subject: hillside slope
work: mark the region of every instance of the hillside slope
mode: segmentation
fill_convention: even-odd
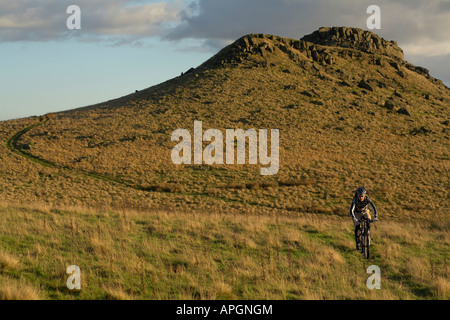
[[[400,219],[404,216],[425,219],[448,218],[446,210],[449,206],[449,148],[450,90],[425,69],[411,64],[403,59],[403,52],[394,42],[385,40],[370,32],[352,28],[323,28],[299,40],[260,34],[247,35],[239,39],[200,66],[164,83],[121,98],[84,108],[32,118],[1,122],[0,191],[3,198],[12,201],[41,201],[69,205],[80,204],[134,208],[183,208],[187,210],[252,213],[291,212],[310,212],[345,216],[355,187],[365,185],[384,218]],[[203,121],[203,129],[280,129],[280,167],[276,176],[260,176],[260,165],[174,165],[171,160],[171,150],[177,143],[170,141],[173,130],[184,128],[193,133],[195,120]]]

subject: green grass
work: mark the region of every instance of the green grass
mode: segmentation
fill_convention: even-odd
[[[319,66],[326,79],[281,51],[287,45],[280,37],[253,37],[255,45],[244,52],[239,44],[232,45],[191,73],[128,96],[96,106],[34,118],[0,122],[0,191],[5,203],[0,210],[0,265],[0,297],[67,299],[160,299],[164,298],[313,299],[371,299],[448,299],[448,218],[442,208],[448,208],[448,134],[443,126],[448,117],[449,90],[418,75],[399,78],[395,69],[364,63],[373,59],[373,54],[361,53],[359,60],[341,58],[342,48],[326,47],[336,58],[336,64]],[[169,136],[177,128],[192,128],[193,120],[202,120],[205,128],[280,128],[280,169],[276,177],[262,178],[258,166],[219,165],[215,166],[174,165],[169,156],[174,145]],[[383,221],[373,231],[372,261],[366,261],[353,249],[352,228],[347,215],[354,189],[360,184],[368,189]],[[387,86],[361,96],[361,88],[341,88],[338,69],[352,75],[351,84],[357,84],[364,75]],[[65,268],[75,262],[82,267],[84,280],[81,292],[69,292],[65,286]],[[383,273],[383,290],[369,292],[365,286],[367,263],[379,264]],[[413,115],[410,119],[379,107],[380,102],[393,96],[394,89],[402,95],[398,107],[407,104]],[[270,45],[276,51],[263,57],[257,52],[260,45]],[[422,126],[434,132],[426,135],[410,135],[411,130]],[[428,101],[418,96],[417,88],[432,95]],[[241,64],[228,63],[236,54],[243,59]],[[313,90],[318,96],[311,99],[300,93]],[[354,130],[359,124],[364,130]],[[25,206],[37,202],[40,206]]]
[[[0,283],[8,283],[9,287],[27,285],[40,299],[445,299],[449,299],[447,266],[448,252],[448,231],[427,226],[381,222],[373,228],[372,259],[368,261],[354,249],[352,225],[348,219],[315,215],[307,216],[256,216],[217,214],[194,214],[170,212],[143,212],[99,210],[76,208],[23,207],[2,205],[0,209],[0,267],[3,261],[12,266],[0,269]],[[82,273],[82,289],[78,292],[67,290],[65,269],[72,264],[80,266]],[[380,266],[382,273],[382,289],[371,291],[364,285],[369,275],[364,272],[371,263]],[[417,237],[408,234],[419,229]]]

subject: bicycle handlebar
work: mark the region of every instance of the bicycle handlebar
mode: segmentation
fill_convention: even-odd
[[[363,216],[360,220],[365,220],[371,223],[373,223],[377,221],[380,221],[378,220],[375,221],[374,219],[369,219]]]

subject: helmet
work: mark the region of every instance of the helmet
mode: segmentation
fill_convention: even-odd
[[[363,187],[359,187],[356,191],[356,193],[358,196],[362,196],[366,195],[366,189]]]

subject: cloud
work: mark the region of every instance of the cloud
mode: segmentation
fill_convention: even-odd
[[[168,40],[176,41],[187,38],[206,39],[205,45],[216,51],[221,48],[213,45],[234,40],[246,34],[253,33],[268,33],[297,39],[316,30],[322,26],[346,26],[367,29],[366,22],[369,16],[366,12],[368,6],[374,4],[373,0],[275,0],[229,0],[225,1],[209,0],[199,0],[187,10],[183,10],[180,14],[180,23],[163,37]],[[449,85],[448,74],[443,76],[440,63],[450,65],[450,38],[447,33],[450,28],[450,0],[378,0],[376,4],[381,7],[381,30],[372,30],[386,40],[396,40],[405,53],[405,57],[414,57],[414,63],[429,68],[432,74],[440,76]]]
[[[346,26],[367,29],[366,22],[369,16],[366,12],[368,6],[373,4],[373,0],[185,0],[149,0],[143,1],[121,0],[79,0],[75,2],[82,10],[82,30],[67,30],[66,21],[69,16],[66,12],[67,6],[74,4],[74,0],[0,0],[0,42],[17,41],[38,41],[61,40],[75,38],[81,41],[96,42],[107,42],[114,45],[125,45],[142,46],[146,39],[153,38],[178,42],[185,39],[199,39],[204,42],[202,49],[216,52],[225,45],[246,34],[253,33],[268,33],[297,39],[316,30],[322,26]],[[433,61],[441,61],[449,66],[450,40],[447,33],[450,28],[450,0],[378,0],[376,4],[381,8],[381,30],[373,30],[387,40],[396,40],[404,50],[406,57],[416,57],[415,62],[422,66],[429,68],[432,74],[437,70],[428,58],[434,57]]]
[[[433,57],[421,55],[410,55],[406,57],[408,61],[416,65],[423,66],[430,70],[430,74],[434,77],[441,80],[450,88],[450,54],[445,54],[447,55],[431,56]]]
[[[66,14],[67,7],[73,4],[74,0],[43,0],[39,1],[25,0],[17,0],[13,2],[6,0],[0,0],[0,42],[23,41],[38,41],[61,40],[76,37],[84,41],[95,41],[110,40],[122,43],[130,43],[126,40],[138,40],[142,38],[161,36],[174,23],[180,22],[179,14],[185,7],[183,0],[153,2],[143,1],[120,0],[116,1],[98,0],[94,1],[84,0],[75,1],[81,9],[81,31],[67,30],[66,22],[70,14]]]
[[[339,1],[319,0],[229,0],[225,1],[209,0],[199,0],[195,6],[181,12],[181,22],[165,36],[169,40],[179,40],[185,38],[194,38],[232,40],[249,33],[269,33],[288,37],[299,38],[314,31],[322,26],[348,26],[366,29],[366,21],[369,16],[366,12],[367,7],[372,4],[373,0],[343,0]],[[398,0],[394,1],[382,0],[377,2],[381,9],[382,19],[382,29],[376,32],[390,40],[394,39],[407,45],[414,45],[427,42],[426,47],[432,46],[438,50],[439,54],[449,53],[450,39],[447,34],[450,29],[450,1],[426,0]]]
[[[433,0],[429,1],[397,1],[386,5],[382,29],[381,34],[396,40],[405,52],[411,51],[411,54],[420,54],[426,56],[430,56],[445,55],[450,53],[450,39],[448,36],[448,30],[450,30],[450,2]]]
[[[234,40],[239,37],[251,33],[266,33],[275,34],[288,37],[299,37],[306,32],[311,32],[315,29],[314,17],[320,14],[320,6],[316,6],[316,1],[310,0],[304,1],[274,0],[229,0],[225,1],[199,0],[196,6],[191,6],[190,10],[181,12],[181,23],[168,33],[165,38],[169,40],[179,40],[185,38],[195,38],[221,40]]]
[[[370,0],[237,0],[177,0],[169,1],[95,0],[76,0],[82,11],[82,30],[78,32],[66,30],[66,22],[68,15],[66,9],[74,0],[0,0],[0,41],[40,41],[57,40],[75,37],[85,41],[99,41],[106,38],[115,39],[121,43],[127,43],[126,38],[138,40],[144,38],[153,37],[176,41],[189,38],[206,40],[205,46],[215,49],[214,43],[220,45],[250,33],[266,33],[295,38],[299,38],[314,31],[322,26],[352,26],[366,29],[367,7],[374,1]],[[450,29],[450,1],[430,0],[379,0],[377,4],[382,8],[382,29],[376,32],[389,40],[394,39],[413,54],[430,55],[436,56],[450,53],[450,39],[447,34]]]
[[[422,39],[414,43],[408,43],[401,46],[404,51],[408,53],[408,55],[414,55],[414,56],[418,55],[426,57],[432,57],[450,54],[450,41],[446,42],[441,42],[429,39]]]

